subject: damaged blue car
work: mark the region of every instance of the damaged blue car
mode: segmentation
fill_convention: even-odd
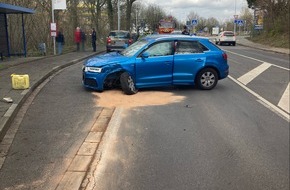
[[[98,91],[102,91],[108,88],[121,87],[124,93],[130,95],[137,93],[139,89],[143,88],[176,85],[197,85],[197,87],[204,90],[208,90],[212,89],[216,86],[218,81],[227,77],[229,72],[229,67],[227,61],[227,54],[222,50],[206,38],[193,36],[179,35],[149,35],[136,42],[121,52],[113,52],[100,55],[91,58],[85,61],[82,72],[82,78],[84,87]]]

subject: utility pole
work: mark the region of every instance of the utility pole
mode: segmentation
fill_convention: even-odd
[[[54,35],[53,38],[53,45],[54,51],[54,55],[56,55],[56,40]],[[54,23],[54,3],[52,0],[52,23]]]
[[[118,0],[118,6],[117,4],[118,8],[118,32],[120,29],[120,0]]]
[[[234,35],[236,35],[236,20],[238,16],[237,14],[236,16],[236,0],[235,1],[235,9],[234,20],[235,18],[234,23]]]

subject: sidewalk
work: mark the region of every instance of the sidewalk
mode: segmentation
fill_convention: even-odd
[[[289,54],[289,49],[284,48],[280,48],[272,47],[260,44],[255,43],[250,41],[251,40],[246,39],[245,36],[237,36],[237,44],[245,46],[254,48],[263,50],[270,51],[278,53],[287,54],[289,55],[290,53]]]
[[[7,131],[13,119],[22,105],[29,96],[37,86],[54,73],[64,68],[77,63],[84,60],[89,57],[101,52],[105,51],[105,47],[100,47],[97,52],[85,51],[87,52],[71,52],[66,54],[60,55],[40,57],[27,57],[13,58],[2,61],[0,61],[0,142],[1,142]],[[12,88],[12,83],[11,74],[20,74],[18,75],[28,74],[29,76],[30,88],[23,90],[16,90]],[[7,97],[11,98],[14,101],[11,103],[7,102],[2,99]]]

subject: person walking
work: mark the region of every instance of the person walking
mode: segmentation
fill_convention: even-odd
[[[74,34],[74,40],[77,46],[77,51],[80,51],[80,47],[81,37],[81,32],[80,27],[77,27]]]
[[[93,52],[96,52],[96,32],[94,27],[92,30],[91,38],[92,36],[92,42]]]
[[[81,41],[82,47],[82,51],[85,51],[85,48],[86,36],[85,32],[82,30],[81,31]]]
[[[65,42],[64,37],[64,36],[61,31],[59,31],[56,38],[57,45],[58,49],[58,53],[59,55],[62,54],[63,46]]]

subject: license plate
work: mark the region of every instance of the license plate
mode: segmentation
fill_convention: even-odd
[[[114,44],[120,46],[124,45],[124,42],[120,41],[118,41]]]

